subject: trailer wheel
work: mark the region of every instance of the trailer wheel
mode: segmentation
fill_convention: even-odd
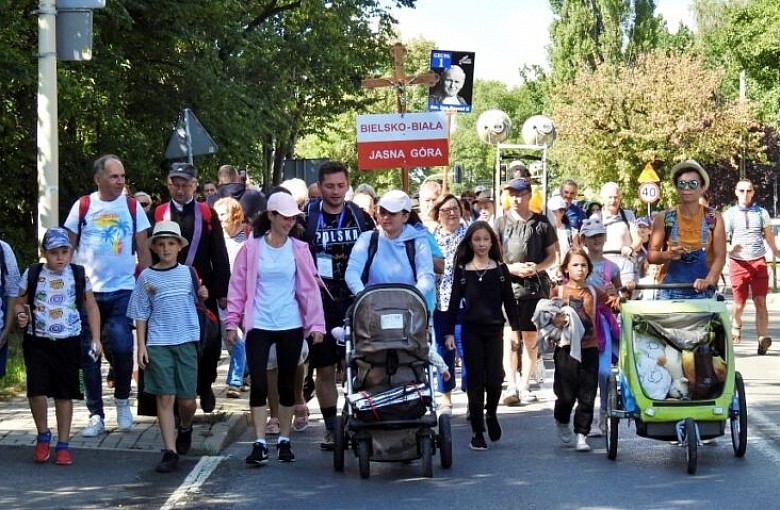
[[[685,432],[686,450],[687,472],[690,474],[695,474],[697,469],[698,451],[698,441],[696,429],[696,421],[692,418],[687,418],[685,421]]]
[[[730,412],[730,423],[732,444],[735,456],[739,458],[743,457],[746,453],[747,441],[747,409],[744,380],[738,370],[735,374],[734,395]]]

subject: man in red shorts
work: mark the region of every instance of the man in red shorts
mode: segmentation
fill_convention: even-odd
[[[780,257],[771,226],[768,212],[753,202],[754,192],[753,184],[748,179],[742,179],[737,183],[735,191],[738,203],[723,214],[728,244],[730,276],[734,301],[732,323],[732,334],[735,344],[741,341],[742,314],[747,300],[751,293],[756,312],[756,327],[758,338],[758,355],[765,355],[773,340],[768,335],[768,314],[766,300],[769,283],[768,272],[765,256],[766,251],[765,240],[776,257]]]

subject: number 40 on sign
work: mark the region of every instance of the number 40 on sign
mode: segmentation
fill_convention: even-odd
[[[646,204],[652,204],[656,202],[660,199],[660,189],[659,185],[655,182],[646,182],[640,184],[638,189],[639,193],[639,197],[642,202]]]

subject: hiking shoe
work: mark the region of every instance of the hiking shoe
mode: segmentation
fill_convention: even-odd
[[[502,429],[498,421],[497,416],[486,415],[486,423],[488,434],[489,439],[493,442],[499,441],[502,436]]]
[[[240,398],[240,387],[236,386],[228,386],[228,388],[226,392],[226,396],[227,398],[236,399]]]
[[[216,398],[212,388],[209,388],[207,392],[200,396],[200,405],[202,410],[206,413],[210,413],[214,411],[216,404]]]
[[[35,444],[33,455],[34,461],[37,463],[43,463],[47,462],[50,456],[50,442],[40,442],[40,441]]]
[[[117,426],[120,431],[127,432],[132,430],[133,421],[133,417],[130,405],[129,399],[115,399],[116,410],[117,414]]]
[[[176,451],[179,455],[186,455],[191,448],[193,428],[186,429],[179,427],[178,432],[175,443]]]
[[[103,418],[98,415],[92,415],[89,420],[87,425],[81,432],[81,437],[96,437],[103,433],[105,429],[104,422]]]
[[[59,465],[63,465],[63,466],[72,464],[72,459],[71,452],[69,448],[55,449],[55,464]]]
[[[587,452],[591,450],[591,448],[588,444],[586,440],[586,436],[580,433],[576,433],[576,443],[575,450],[578,452]]]
[[[572,434],[568,424],[561,423],[556,421],[556,427],[560,441],[565,444],[571,444]]]
[[[162,459],[161,460],[156,467],[156,471],[159,473],[169,473],[175,470],[177,466],[179,458],[179,455],[174,452],[170,450],[164,450]]]
[[[484,436],[482,432],[475,432],[472,437],[469,447],[472,450],[479,451],[483,451],[487,450],[487,444],[485,440]]]
[[[765,336],[759,338],[758,343],[758,347],[757,351],[758,355],[765,355],[772,344],[772,338]]]
[[[320,444],[320,449],[327,451],[333,451],[335,448],[335,435],[333,431],[327,431],[322,442]]]
[[[292,451],[290,441],[284,440],[277,443],[277,453],[279,462],[295,462],[295,457]]]
[[[245,461],[247,464],[259,466],[268,462],[268,449],[266,445],[255,441],[252,451],[249,456],[246,457]]]

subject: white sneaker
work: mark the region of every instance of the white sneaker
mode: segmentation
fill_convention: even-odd
[[[520,395],[520,400],[522,404],[532,403],[537,401],[537,397],[535,394],[528,390],[524,390]]]
[[[104,420],[98,415],[92,415],[89,420],[87,425],[80,433],[82,437],[96,437],[103,433],[105,429]]]
[[[575,450],[578,452],[587,452],[591,450],[591,448],[588,444],[586,440],[586,436],[584,434],[576,433],[576,443]]]
[[[571,444],[572,434],[568,424],[559,423],[556,419],[556,425],[558,436],[562,443],[567,444]]]
[[[120,431],[126,432],[132,430],[133,420],[129,399],[115,399],[117,418],[117,426]]]

